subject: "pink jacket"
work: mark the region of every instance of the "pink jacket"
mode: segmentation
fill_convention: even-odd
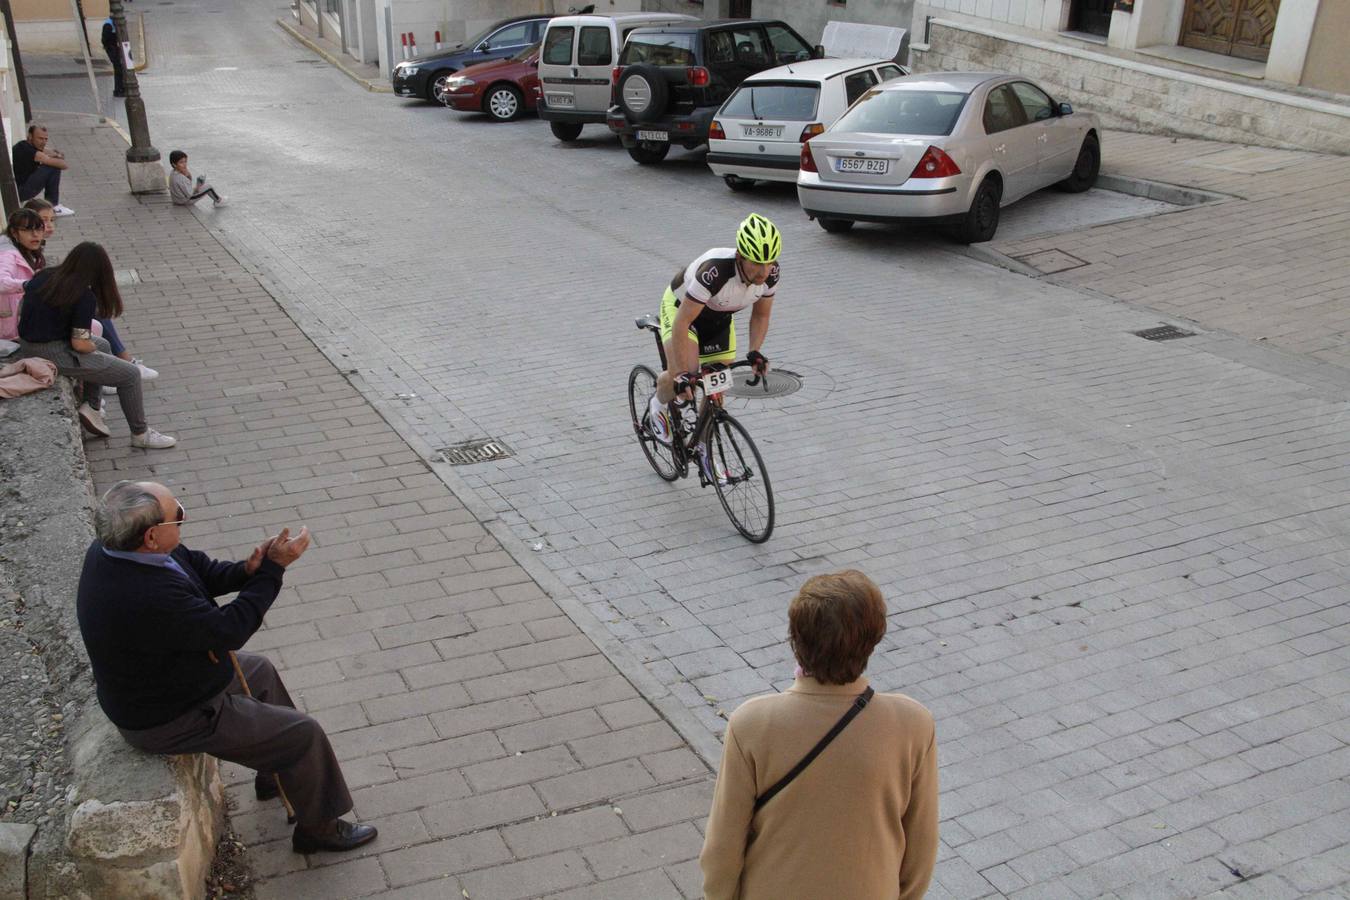
[[[57,372],[57,366],[48,360],[39,358],[26,358],[0,368],[0,399],[9,399],[50,387],[54,383]]]
[[[24,284],[34,276],[35,272],[23,255],[7,238],[0,237],[0,339],[17,340],[18,334],[19,307],[24,293]]]

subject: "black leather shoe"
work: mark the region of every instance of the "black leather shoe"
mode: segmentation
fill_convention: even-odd
[[[326,851],[337,852],[349,851],[374,840],[378,833],[374,826],[348,822],[341,819],[337,819],[318,830],[311,831],[299,826],[294,829],[292,842],[293,850],[298,853],[310,853]]]
[[[258,801],[268,801],[280,797],[280,789],[276,777],[270,774],[259,773],[255,778],[255,795]]]

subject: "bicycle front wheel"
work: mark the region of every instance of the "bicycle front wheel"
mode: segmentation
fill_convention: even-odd
[[[721,413],[708,433],[713,471],[705,474],[712,480],[724,510],[735,527],[745,538],[754,543],[762,543],[768,539],[774,527],[774,501],[769,477],[761,455],[745,428],[729,414]]]
[[[637,365],[631,371],[628,385],[630,414],[634,433],[649,464],[662,479],[673,482],[679,478],[680,470],[675,461],[671,447],[658,441],[645,423],[649,399],[656,389],[656,374],[647,366]]]

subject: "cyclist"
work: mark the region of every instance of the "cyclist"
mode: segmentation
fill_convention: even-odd
[[[677,273],[665,291],[660,312],[661,337],[665,345],[667,368],[657,379],[657,390],[649,402],[648,425],[655,438],[664,442],[670,441],[669,404],[678,396],[686,400],[692,398],[691,383],[699,377],[701,364],[733,362],[737,353],[733,314],[751,306],[750,350],[746,357],[758,375],[768,373],[769,361],[760,351],[766,336],[779,277],[780,231],[766,218],[753,212],[737,227],[735,248],[712,248]]]

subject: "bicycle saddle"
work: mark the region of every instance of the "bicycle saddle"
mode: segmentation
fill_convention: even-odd
[[[646,315],[636,319],[635,324],[638,329],[646,329],[658,332],[660,329],[658,317],[654,315]]]

